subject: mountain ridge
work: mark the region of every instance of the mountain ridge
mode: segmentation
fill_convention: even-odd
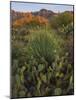
[[[44,9],[39,9],[41,10],[37,11],[32,12],[34,11],[30,12],[32,11],[28,12],[22,12],[16,11],[11,9],[11,19],[14,20],[19,19],[24,17],[29,13],[30,13],[34,16],[40,16],[45,18],[49,20],[50,19],[54,16],[59,14],[60,13],[69,12],[70,13],[74,13],[72,11],[68,11],[60,12],[57,13],[51,10],[46,9],[42,8]]]

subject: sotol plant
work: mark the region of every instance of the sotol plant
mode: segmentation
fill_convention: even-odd
[[[38,33],[40,34],[36,34],[35,37],[34,35],[29,44],[29,49],[28,50],[30,55],[32,55],[36,58],[37,58],[41,59],[39,58],[44,57],[46,61],[50,62],[50,63],[54,60],[55,56],[55,52],[57,51],[56,48],[57,50],[56,46],[57,48],[57,44],[53,39],[50,34],[46,33]]]

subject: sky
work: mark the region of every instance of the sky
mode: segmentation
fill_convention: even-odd
[[[23,12],[30,12],[39,11],[40,9],[44,9],[51,10],[55,12],[60,12],[69,11],[73,11],[73,6],[71,5],[65,5],[51,4],[45,4],[33,3],[19,2],[13,2],[15,1],[11,2],[11,9],[16,11]]]

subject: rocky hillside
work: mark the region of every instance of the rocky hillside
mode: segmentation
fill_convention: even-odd
[[[53,12],[53,11],[45,9],[41,9],[40,11],[32,12],[31,13],[32,15],[37,16],[41,16],[45,18],[50,19],[53,15],[57,14]],[[26,16],[27,13],[25,12],[17,12],[13,10],[11,10],[11,16],[13,20],[19,19],[25,16]]]

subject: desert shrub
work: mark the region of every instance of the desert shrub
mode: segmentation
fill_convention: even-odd
[[[73,27],[73,24],[71,24],[73,21],[73,13],[71,12],[63,12],[65,13],[61,13],[56,16],[53,17],[50,22],[52,29],[53,27],[56,31],[57,30],[58,33],[62,34],[62,33],[66,34],[67,32],[70,33],[69,30],[70,32]]]
[[[74,27],[73,28],[73,23],[68,24],[65,28],[64,26],[64,33],[66,36],[73,35]]]
[[[73,23],[71,23],[65,26],[63,24],[63,27],[59,27],[58,30],[58,34],[60,34],[62,36],[64,36],[62,37],[67,39],[70,35],[73,35],[73,29],[74,31],[73,27]]]
[[[39,33],[34,36],[32,38],[29,44],[29,51],[28,49],[29,53],[30,54],[39,59],[42,57],[46,58],[44,59],[51,63],[54,59],[55,57],[55,52],[56,52],[58,48],[57,45],[53,39],[50,34],[46,33]]]
[[[69,35],[65,41],[64,44],[63,48],[64,52],[68,52],[68,59],[71,64],[75,63],[74,62],[73,59],[74,61],[74,43],[73,34],[71,35]]]

